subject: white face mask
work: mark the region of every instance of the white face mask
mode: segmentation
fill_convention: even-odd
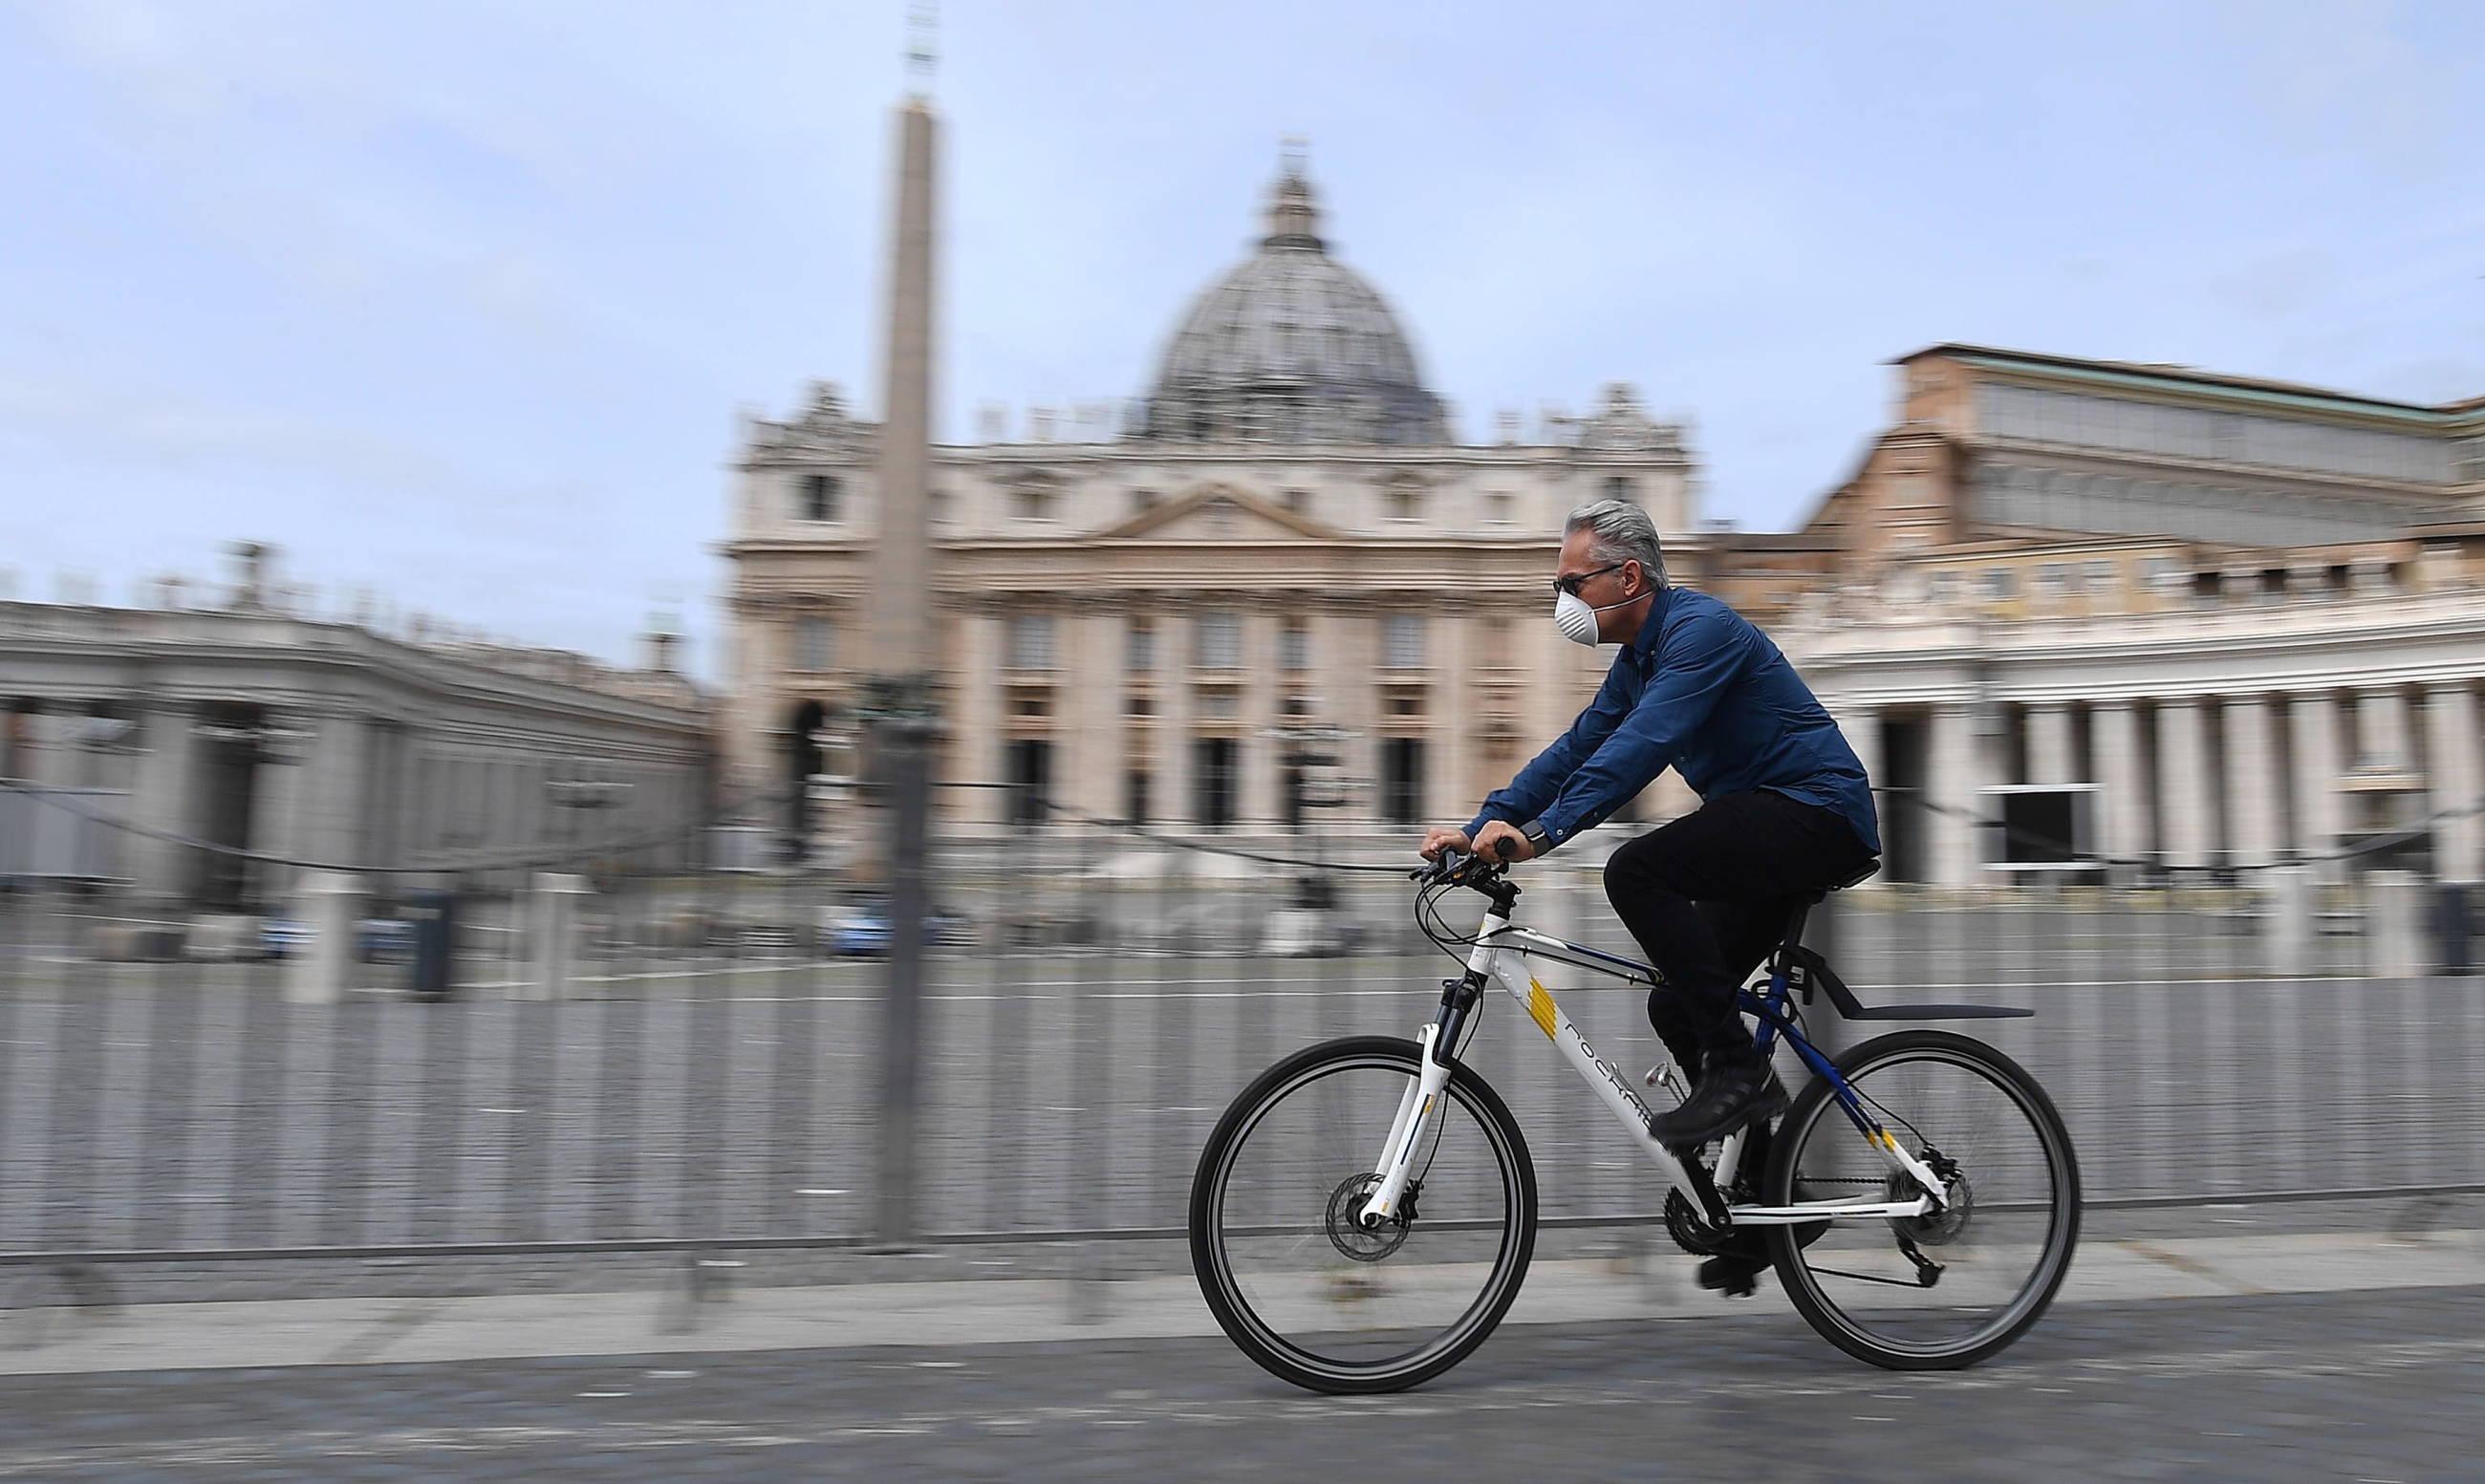
[[[1564,635],[1574,642],[1591,647],[1599,644],[1598,614],[1638,602],[1645,594],[1637,595],[1613,605],[1593,607],[1583,598],[1569,592],[1557,593],[1554,621]]]

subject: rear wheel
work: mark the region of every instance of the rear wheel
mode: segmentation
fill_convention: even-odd
[[[2018,1065],[1980,1041],[1942,1031],[1916,1030],[1874,1039],[1841,1055],[1837,1064],[1869,1117],[1942,1178],[1948,1198],[1940,1211],[1906,1218],[1860,1217],[1771,1229],[1775,1264],[1791,1302],[1823,1336],[1859,1359],[1896,1369],[1953,1368],[1975,1363],[2009,1345],[2043,1314],[2067,1272],[2079,1232],[2080,1198],[2076,1159],[2061,1117],[2041,1088]],[[1912,1177],[1896,1174],[1854,1125],[1827,1080],[1816,1080],[1794,1102],[1779,1128],[1764,1189],[1772,1205],[1825,1201],[1898,1202],[1919,1192]]]
[[[1295,1385],[1324,1392],[1385,1392],[1420,1384],[1455,1365],[1487,1338],[1516,1295],[1532,1254],[1538,1210],[1531,1162],[1516,1121],[1491,1089],[1465,1066],[1457,1067],[1417,1146],[1408,1191],[1396,1219],[1377,1230],[1362,1229],[1354,1218],[1381,1177],[1373,1167],[1406,1090],[1421,1068],[1419,1046],[1398,1038],[1354,1038],[1313,1046],[1271,1066],[1234,1101],[1210,1138],[1195,1174],[1188,1216],[1193,1264],[1205,1300],[1229,1336],[1260,1365]]]

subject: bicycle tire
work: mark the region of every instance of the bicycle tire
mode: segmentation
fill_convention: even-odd
[[[1832,1292],[1823,1278],[1836,1279],[1848,1292],[1884,1296],[1889,1279],[1838,1270],[1839,1249],[1823,1259],[1797,1243],[1798,1233],[1843,1228],[1858,1234],[1857,1252],[1871,1251],[1877,1228],[1893,1233],[1888,1250],[1905,1255],[1898,1235],[1925,1231],[1925,1218],[1873,1218],[1769,1228],[1774,1265],[1792,1304],[1816,1332],[1849,1355],[1892,1370],[1948,1369],[1970,1366],[2007,1348],[2042,1317],[2066,1275],[2078,1241],[2081,1211],[2078,1165],[2066,1127],[2048,1094],[2017,1063],[1982,1042],[1948,1031],[1907,1030],[1868,1040],[1837,1058],[1840,1072],[1868,1099],[1874,1098],[1874,1080],[1911,1064],[1950,1066],[1980,1078],[2027,1119],[2044,1173],[2041,1201],[1989,1201],[1983,1209],[2015,1215],[2041,1203],[2044,1226],[2026,1280],[1989,1320],[1945,1339],[1902,1339],[1862,1317]],[[1805,1172],[1835,1164],[1836,1156],[1805,1164],[1816,1140],[1835,1139],[1859,1149],[1867,1147],[1837,1102],[1828,1080],[1816,1078],[1799,1094],[1780,1124],[1763,1186],[1770,1204],[1790,1204],[1825,1194],[1818,1188],[1796,1192]],[[1969,1183],[1969,1197],[1952,1206],[1956,1228],[1925,1242],[1957,1243],[1980,1218],[1975,1202],[1976,1161],[1962,1158],[1959,1173]],[[1925,1317],[1972,1310],[1972,1306],[1926,1304],[1912,1312],[1922,1330]],[[1920,1114],[1893,1133],[1921,1141],[1932,1116]],[[1995,1136],[1991,1131],[1951,1127],[1942,1136],[1973,1143]],[[2013,1174],[1998,1156],[1986,1166],[1986,1175]],[[1890,1108],[1887,1116],[1908,1120],[1908,1109]]]
[[[1364,1069],[1413,1077],[1420,1072],[1420,1048],[1413,1040],[1361,1036],[1320,1043],[1283,1059],[1255,1079],[1227,1108],[1204,1147],[1193,1179],[1188,1222],[1194,1274],[1209,1308],[1234,1343],[1267,1371],[1299,1388],[1331,1394],[1385,1393],[1420,1385],[1455,1366],[1488,1338],[1516,1297],[1532,1256],[1537,1226],[1537,1191],[1531,1159],[1517,1123],[1495,1092],[1465,1065],[1454,1066],[1439,1119],[1444,1129],[1458,1109],[1475,1121],[1507,1182],[1504,1227],[1490,1266],[1472,1303],[1436,1336],[1397,1355],[1363,1364],[1323,1356],[1289,1338],[1263,1312],[1234,1262],[1234,1240],[1224,1220],[1235,1166],[1255,1133],[1287,1099],[1350,1070]],[[1294,1187],[1301,1201],[1327,1197],[1332,1169]],[[1378,1127],[1361,1131],[1363,1149],[1378,1146],[1389,1133],[1385,1117]],[[1409,1231],[1427,1230],[1419,1216]]]

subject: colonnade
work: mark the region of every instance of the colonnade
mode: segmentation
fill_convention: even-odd
[[[1832,707],[1881,790],[1885,816],[1917,788],[1925,801],[1923,875],[1937,884],[1970,885],[1994,876],[1996,799],[1987,790],[2009,784],[2089,784],[2095,786],[2094,849],[2102,855],[2186,868],[2253,865],[2334,850],[2345,840],[2431,822],[2434,872],[2444,881],[2485,880],[2485,734],[2480,734],[2478,680],[2455,679],[2265,691],[2218,691],[2085,700],[1947,697],[1924,703],[1836,704]],[[1897,787],[1884,766],[1886,728],[1896,723],[1925,728],[1920,775]]]
[[[353,866],[396,864],[416,855],[471,853],[631,837],[694,818],[704,801],[703,771],[696,759],[677,763],[563,739],[533,739],[487,730],[442,731],[332,703],[272,707],[237,702],[119,699],[94,702],[53,698],[0,706],[0,776],[44,788],[103,790],[104,812],[148,829],[271,855]],[[230,896],[265,901],[281,889],[277,869],[132,831],[119,841],[112,859],[137,891],[161,900]],[[618,785],[605,808],[565,808],[553,783],[576,777]],[[695,839],[662,852],[671,862],[696,859]]]

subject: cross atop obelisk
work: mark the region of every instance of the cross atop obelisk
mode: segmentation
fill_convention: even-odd
[[[920,99],[929,97],[937,71],[938,11],[936,0],[916,0],[910,5],[908,18],[908,45],[906,54],[910,96]]]

